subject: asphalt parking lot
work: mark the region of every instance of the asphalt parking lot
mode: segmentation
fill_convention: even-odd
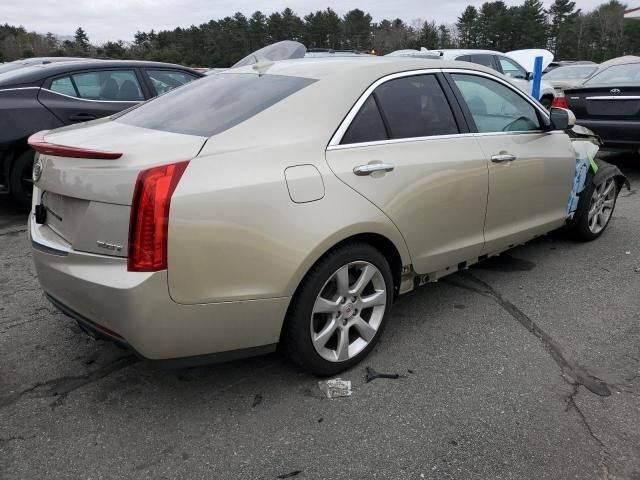
[[[44,478],[261,479],[379,478],[402,479],[640,479],[640,194],[640,160],[639,156],[608,155],[629,177],[633,190],[622,192],[610,227],[600,240],[578,245],[556,233],[402,297],[395,305],[393,317],[378,346],[364,362],[340,376],[353,382],[353,396],[329,401],[317,387],[318,379],[295,368],[277,354],[215,366],[184,370],[162,370],[139,360],[114,345],[90,338],[46,301],[37,284],[24,225],[26,214],[0,202],[0,476],[3,480]],[[366,366],[381,372],[401,374],[399,379],[377,379],[365,384]]]

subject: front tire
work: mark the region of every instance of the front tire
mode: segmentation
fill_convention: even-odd
[[[391,270],[385,257],[375,248],[367,244],[354,242],[340,246],[330,252],[313,266],[301,284],[292,301],[283,329],[282,339],[284,350],[289,358],[306,370],[320,376],[334,375],[358,363],[368,354],[377,342],[390,314],[393,298],[393,280]]]
[[[609,223],[613,215],[619,191],[619,186],[616,177],[612,175],[596,175],[592,178],[590,174],[587,181],[587,184],[580,196],[580,200],[573,221],[573,225],[571,229],[572,236],[577,240],[585,242],[594,240],[603,234]]]

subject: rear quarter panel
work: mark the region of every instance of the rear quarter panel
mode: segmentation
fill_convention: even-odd
[[[199,157],[192,160],[172,198],[169,227],[168,264],[170,295],[176,302],[190,304],[292,296],[310,266],[335,244],[355,234],[370,232],[384,235],[395,244],[405,264],[410,262],[404,241],[396,228],[380,210],[335,177],[324,160],[324,150],[310,147],[304,144],[289,144],[269,148],[251,149]],[[326,194],[320,200],[304,203],[295,203],[291,200],[284,177],[286,167],[302,163],[315,165],[323,179]]]
[[[39,90],[36,86],[35,87],[21,88],[0,90],[0,146],[26,145],[26,140],[31,134],[41,130],[47,130],[57,128],[64,124],[59,120],[38,101],[37,96]]]

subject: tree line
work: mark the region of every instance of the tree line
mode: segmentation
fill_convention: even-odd
[[[520,5],[508,6],[501,0],[483,3],[479,8],[467,6],[454,24],[437,24],[432,21],[418,19],[408,23],[399,18],[374,22],[371,15],[360,9],[351,10],[342,17],[329,7],[300,17],[290,8],[267,15],[258,10],[248,17],[241,13],[195,26],[162,31],[136,32],[133,42],[109,41],[101,45],[92,44],[86,31],[79,26],[73,40],[60,41],[53,33],[42,34],[28,31],[21,26],[0,25],[0,61],[37,56],[79,56],[163,61],[193,66],[227,67],[258,48],[282,40],[299,40],[309,48],[321,48],[366,51],[382,55],[398,49],[424,47],[428,49],[451,48],[481,48],[505,51],[527,48],[546,48],[552,51],[557,59],[601,61],[623,55],[640,54],[640,21],[622,18],[626,7],[617,0],[611,0],[586,13],[576,6],[576,1],[556,0],[546,10],[540,0],[526,0]]]

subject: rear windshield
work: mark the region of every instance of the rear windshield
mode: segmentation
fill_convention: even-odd
[[[605,85],[640,84],[640,63],[633,63],[631,64],[622,64],[609,67],[604,70],[585,82],[585,85]]]
[[[314,82],[316,80],[304,78],[288,76],[249,74],[224,73],[203,78],[169,92],[117,117],[116,121],[139,127],[178,133],[209,137],[224,131],[248,119]]]
[[[560,67],[553,70],[543,75],[544,79],[558,80],[562,80],[581,79],[585,78],[594,73],[597,67],[593,66],[569,66],[565,67]]]

